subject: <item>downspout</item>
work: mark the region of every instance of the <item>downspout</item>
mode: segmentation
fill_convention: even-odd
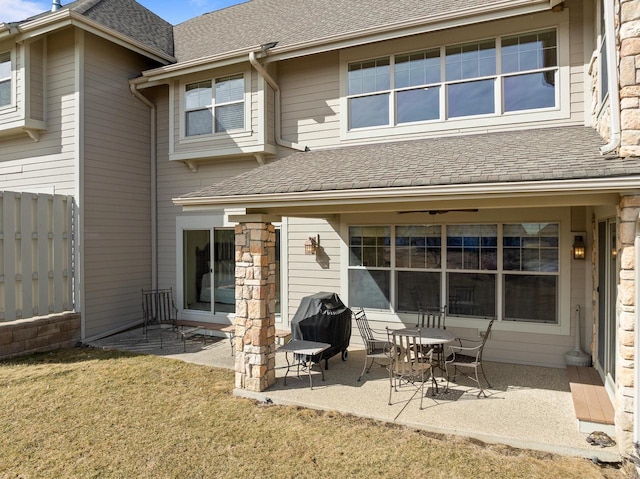
[[[158,262],[157,241],[157,164],[156,141],[156,107],[154,103],[149,100],[138,91],[135,84],[130,84],[130,89],[133,95],[143,103],[150,109],[150,125],[151,129],[150,134],[150,160],[151,182],[151,270],[152,289],[157,289],[158,285],[158,275],[157,266]]]
[[[621,136],[621,122],[619,86],[617,70],[617,56],[615,40],[614,1],[604,1],[605,38],[607,54],[607,70],[608,76],[607,80],[609,88],[610,116],[610,142],[599,149],[602,156],[613,152],[620,146]]]
[[[256,52],[249,52],[249,60],[251,64],[256,70],[265,80],[274,91],[275,99],[275,103],[274,107],[275,111],[275,140],[278,145],[288,148],[301,151],[309,151],[309,148],[296,143],[284,140],[281,136],[281,96],[279,86],[258,60],[256,56]]]

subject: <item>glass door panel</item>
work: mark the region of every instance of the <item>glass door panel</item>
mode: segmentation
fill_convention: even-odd
[[[614,383],[615,379],[617,332],[617,319],[616,310],[618,275],[616,241],[616,222],[614,218],[598,223],[598,316],[597,361],[602,373],[607,380]]]
[[[183,235],[183,308],[186,310],[211,311],[211,300],[207,295],[210,290],[211,278],[210,255],[210,244],[211,230],[184,230]]]
[[[213,251],[214,259],[212,267],[214,289],[212,294],[209,288],[209,301],[213,297],[214,305],[214,312],[220,312],[235,313],[235,233],[233,229],[214,229],[214,247]]]

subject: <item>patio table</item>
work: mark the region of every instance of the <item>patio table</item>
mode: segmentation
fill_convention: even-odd
[[[298,340],[294,339],[279,347],[275,352],[284,352],[287,365],[284,380],[285,386],[288,373],[293,366],[297,366],[297,377],[300,378],[300,366],[304,364],[306,365],[310,383],[310,388],[313,389],[311,370],[314,364],[313,357],[319,357],[318,363],[319,365],[322,358],[320,354],[330,348],[332,344],[305,340]],[[289,353],[294,353],[295,362],[290,364],[289,357]],[[324,370],[320,364],[320,369],[322,376],[324,382]]]
[[[394,331],[396,335],[403,336],[416,336],[420,331],[421,344],[427,346],[443,345],[454,341],[457,337],[450,331],[445,329],[428,327],[424,328],[409,327],[409,328],[400,329]],[[444,372],[444,368],[442,363],[444,360],[444,353],[439,360],[437,366],[443,374]],[[433,374],[434,394],[438,391],[438,385]]]

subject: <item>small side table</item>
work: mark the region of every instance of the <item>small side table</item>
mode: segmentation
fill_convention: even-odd
[[[307,356],[307,368],[310,384],[310,388],[313,389],[311,370],[314,363],[313,358],[332,346],[328,343],[303,340],[292,340],[287,343],[279,347],[275,352],[284,352],[287,365],[287,370],[284,377],[284,383],[286,386],[286,378],[292,366],[297,366],[297,375],[299,379],[300,367],[303,361],[302,356]],[[289,360],[289,353],[299,356],[293,364]],[[324,382],[324,372],[322,367],[320,366],[321,375]]]

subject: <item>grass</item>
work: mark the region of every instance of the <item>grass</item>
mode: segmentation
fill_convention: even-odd
[[[267,406],[232,396],[233,372],[154,356],[79,348],[0,362],[0,478],[235,478],[378,478],[382,477],[483,478],[608,478],[613,479],[634,477],[630,464],[598,466],[587,460],[487,444],[455,437],[441,436],[336,413],[315,411],[295,407]]]

